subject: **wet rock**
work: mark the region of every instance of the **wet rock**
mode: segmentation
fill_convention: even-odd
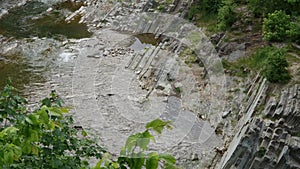
[[[192,153],[190,156],[191,161],[198,161],[199,159],[198,154],[196,153]]]
[[[110,54],[109,51],[107,51],[107,50],[103,52],[103,56],[108,56]]]
[[[231,112],[231,110],[227,111],[224,111],[222,114],[222,118],[226,118]]]
[[[224,123],[222,122],[220,122],[217,126],[215,130],[215,133],[218,135],[222,135],[223,133]]]
[[[182,88],[183,85],[181,83],[177,82],[174,84],[175,89],[176,88]]]
[[[156,89],[163,90],[166,88],[167,84],[162,82],[161,82],[157,84]]]
[[[215,34],[214,34],[210,37],[210,41],[214,44],[217,45],[215,44],[219,44],[218,43],[224,35],[224,34],[222,31],[221,33]]]
[[[50,12],[54,9],[51,7],[47,9],[46,12]]]

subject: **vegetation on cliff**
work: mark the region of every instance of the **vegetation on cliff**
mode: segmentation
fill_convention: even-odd
[[[206,1],[196,0],[188,15],[188,18],[197,25],[207,27],[207,34],[218,34],[225,31],[225,42],[245,43],[249,46],[249,49],[245,49],[246,57],[241,58],[233,62],[231,62],[224,60],[224,67],[232,70],[228,72],[236,72],[231,75],[245,76],[245,75],[249,69],[256,72],[258,69],[270,82],[277,83],[287,83],[291,77],[288,67],[292,62],[288,62],[287,57],[290,57],[291,54],[297,58],[298,53],[289,51],[298,51],[298,49],[291,48],[291,43],[300,44],[300,0],[289,0],[285,1],[279,0],[272,0],[268,1],[260,0],[222,0]]]

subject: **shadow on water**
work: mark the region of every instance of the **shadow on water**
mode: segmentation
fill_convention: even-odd
[[[10,79],[12,80],[12,85],[21,91],[23,91],[25,87],[25,85],[27,85],[31,83],[41,83],[45,82],[45,80],[41,74],[33,73],[33,68],[29,66],[26,62],[22,57],[18,55],[2,56],[0,54],[0,89],[1,91],[6,84],[7,84],[9,78]]]
[[[72,11],[70,12],[75,12],[77,10],[82,6],[84,6],[84,2],[83,1],[77,2],[72,2],[71,0],[67,0],[67,1],[62,2],[55,5],[53,6],[57,9],[66,9]]]
[[[149,33],[145,33],[141,34],[138,34],[134,35],[134,39],[135,38],[133,42],[129,47],[134,50],[138,51],[143,50],[146,48],[148,48],[152,46],[157,46],[159,44],[160,40],[160,39],[155,37],[155,34]]]
[[[63,36],[67,38],[75,38],[77,39],[89,37],[93,34],[87,31],[87,26],[82,23],[78,23],[80,17],[76,18],[70,22],[66,22],[61,9],[67,9],[71,11],[78,9],[81,4],[77,5],[76,4],[72,5],[68,2],[62,3],[62,7],[58,8],[59,4],[53,7],[54,8],[51,12],[47,12],[47,9],[52,6],[39,2],[34,1],[30,1],[22,6],[11,9],[8,14],[4,15],[0,20],[0,34],[7,36],[10,36],[18,38],[42,37],[59,37]]]

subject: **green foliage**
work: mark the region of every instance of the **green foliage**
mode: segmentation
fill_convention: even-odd
[[[191,21],[195,15],[199,12],[199,8],[196,6],[191,6],[188,12],[188,17],[187,15],[188,19],[189,20]]]
[[[17,90],[13,87],[9,85],[6,85],[2,91],[0,95],[0,124],[3,123],[4,127],[11,123],[15,123],[18,118],[18,117],[22,116],[26,112],[25,109],[26,100],[19,96],[14,94],[14,93],[12,92]]]
[[[266,61],[266,64],[263,70],[263,73],[266,78],[271,82],[278,83],[284,83],[288,82],[291,78],[291,77],[287,69],[288,65],[288,63],[285,58],[286,52],[285,50],[272,50],[274,51],[270,52],[268,57]]]
[[[281,11],[275,11],[274,13],[268,14],[268,18],[264,18],[263,27],[263,35],[266,40],[275,41],[284,41],[286,37],[287,39],[289,28],[290,30],[290,20],[291,20],[290,16],[285,13],[286,12],[279,10]]]
[[[1,112],[0,142],[0,168],[80,168],[89,166],[87,160],[91,157],[101,158],[102,153],[105,152],[95,141],[86,136],[86,132],[77,130],[71,127],[73,120],[71,116],[64,115],[69,111],[65,108],[61,107],[62,101],[54,92],[51,93],[51,97],[43,100],[41,106],[37,109],[31,112],[26,111],[25,106],[26,100],[17,95],[14,87],[7,85],[1,93],[0,100]]]
[[[288,36],[289,34],[290,41],[295,42],[299,44],[300,44],[300,17],[297,17],[294,22],[292,22],[290,23],[290,27],[288,31]]]
[[[264,39],[272,41],[280,41],[278,42],[286,41],[290,41],[299,43],[300,42],[299,37],[300,39],[300,23],[299,18],[297,18],[293,19],[291,16],[280,10],[281,11],[276,11],[273,13],[268,14],[267,18],[264,18],[263,27],[263,35]]]
[[[218,11],[218,28],[223,31],[229,28],[236,20],[236,15],[234,11],[236,4],[231,0],[225,0],[224,3],[224,4]]]
[[[291,78],[287,69],[288,65],[288,63],[285,58],[286,52],[287,51],[283,48],[279,49],[275,47],[264,47],[258,49],[255,54],[250,57],[239,59],[238,61],[234,62],[222,61],[223,65],[224,68],[229,71],[231,75],[237,76],[244,77],[247,75],[249,69],[255,71],[261,71],[263,76],[265,76],[270,82],[277,83],[284,83],[288,82],[290,78]]]
[[[151,133],[152,130],[158,134],[161,134],[164,128],[171,128],[170,121],[164,121],[157,119],[146,124],[146,131],[129,136],[124,147],[121,150],[120,155],[116,160],[112,160],[109,156],[105,159],[101,159],[97,164],[94,169],[120,169],[118,168],[124,169],[128,168],[135,169],[140,169],[144,168],[149,169],[154,169],[158,168],[159,164],[163,165],[165,169],[174,169],[178,168],[175,165],[176,161],[174,157],[171,155],[163,153],[164,154],[157,154],[159,153],[149,151],[148,146],[151,140],[155,142],[155,138]]]
[[[222,60],[222,64],[224,69],[226,69],[231,76],[246,77],[248,73],[248,72],[246,68],[250,62],[245,59],[241,59],[235,62],[230,62],[226,60]]]
[[[262,158],[265,154],[267,150],[265,149],[267,148],[261,147],[260,147],[258,152],[257,153],[258,157]]]
[[[222,6],[222,1],[224,0],[201,0],[199,4],[199,7],[200,9],[208,14],[214,14],[218,13],[219,8]]]
[[[190,20],[192,20],[194,16],[199,15],[201,15],[201,19],[210,17],[217,14],[220,7],[221,7],[222,3],[223,0],[196,0],[190,8],[188,13],[187,18]]]
[[[274,47],[264,47],[259,49],[258,49],[254,56],[252,58],[250,65],[252,68],[262,70],[262,74],[271,82],[276,83],[284,83],[288,82],[291,78],[287,69],[288,65],[288,61],[287,63],[285,56],[286,54],[286,50],[282,48],[279,49]]]
[[[287,13],[295,15],[299,15],[300,3],[299,3],[300,1],[298,0],[248,0],[248,5],[251,10],[257,15],[262,16],[266,14],[275,12],[277,10],[282,10],[286,12]]]

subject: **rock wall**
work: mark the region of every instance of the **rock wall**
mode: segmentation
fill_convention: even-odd
[[[274,97],[270,98],[263,111],[257,110],[253,112],[252,117],[247,120],[245,124],[241,127],[240,131],[236,134],[223,158],[223,159],[219,168],[226,169],[293,169],[300,168],[300,146],[299,127],[300,119],[299,121],[300,113],[300,88],[298,84],[293,87],[283,90],[279,99]]]

